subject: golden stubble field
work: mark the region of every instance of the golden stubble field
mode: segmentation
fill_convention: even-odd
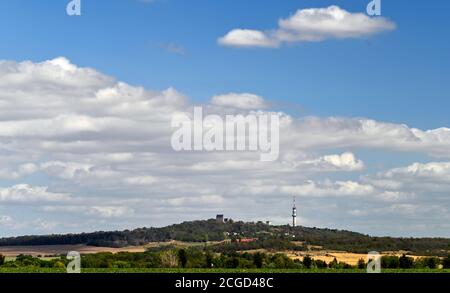
[[[7,257],[15,257],[21,254],[27,255],[38,256],[46,256],[66,254],[70,251],[76,251],[82,254],[92,254],[102,252],[109,252],[116,253],[124,251],[135,252],[144,252],[146,248],[142,246],[129,247],[119,248],[97,247],[84,245],[45,245],[41,246],[10,246],[0,247],[0,254],[1,254]]]
[[[346,263],[352,265],[356,265],[360,259],[367,261],[367,254],[362,254],[345,252],[341,251],[330,251],[321,250],[317,251],[293,252],[288,252],[287,254],[290,258],[295,259],[303,260],[303,258],[307,255],[316,260],[321,260],[330,263],[336,258],[336,261]],[[384,255],[401,256],[404,254],[415,259],[423,257],[419,256],[408,255],[408,252],[399,251],[397,252],[383,252],[379,254]]]
[[[204,245],[204,243],[189,243],[177,241],[172,241],[168,242],[155,242],[140,246],[131,246],[119,248],[102,247],[83,245],[53,245],[31,246],[8,246],[0,247],[0,254],[9,257],[15,257],[22,254],[24,255],[39,256],[43,257],[45,256],[64,255],[71,251],[76,251],[82,254],[92,254],[104,252],[116,253],[123,252],[145,252],[147,248],[167,246],[187,247],[192,246]],[[211,242],[207,245],[218,243],[220,242]]]

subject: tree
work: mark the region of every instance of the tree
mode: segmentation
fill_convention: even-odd
[[[438,265],[439,262],[438,259],[437,259],[433,257],[429,257],[428,259],[427,257],[425,262],[427,267],[431,269],[436,269]]]
[[[238,257],[234,256],[233,256],[231,261],[232,265],[232,268],[236,268],[239,267],[240,261]]]
[[[224,266],[227,268],[238,268],[240,263],[240,258],[236,255],[230,256],[228,257],[223,255],[224,261]]]
[[[392,255],[386,255],[381,257],[381,264],[382,268],[394,269],[399,268],[399,257]]]
[[[316,267],[320,269],[324,269],[328,267],[328,264],[324,261],[320,260],[316,260],[314,261],[316,266]]]
[[[178,263],[177,256],[176,252],[172,250],[168,250],[160,253],[160,257],[161,265],[162,268],[172,268],[177,267]]]
[[[312,261],[311,257],[307,255],[307,257],[306,255],[303,259],[303,265],[308,269],[310,269],[312,265]]]
[[[264,255],[262,253],[258,252],[259,253],[254,254],[254,260],[253,258],[254,265],[258,268],[262,268],[264,260]]]
[[[332,268],[334,269],[338,268],[338,262],[336,258],[334,258],[333,261],[330,262],[328,266],[330,267],[328,268]]]
[[[407,257],[404,253],[399,259],[399,267],[403,269],[409,269],[413,267],[414,263],[414,259],[410,257]]]
[[[185,268],[187,263],[187,255],[186,250],[182,249],[181,248],[178,252],[178,257],[179,263],[180,263],[182,268]]]
[[[287,259],[284,254],[278,253],[271,257],[271,262],[272,262],[274,267],[277,268],[286,268],[286,263]]]
[[[443,259],[442,264],[444,269],[450,269],[450,255],[447,256],[447,257]]]
[[[364,259],[359,259],[357,265],[358,269],[365,269],[366,267],[366,261],[365,263]]]
[[[5,255],[4,257],[1,253],[0,256],[0,266],[4,264],[5,262]]]

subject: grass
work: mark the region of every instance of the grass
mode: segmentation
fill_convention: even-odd
[[[260,269],[166,269],[144,268],[108,268],[102,269],[82,269],[82,273],[268,273],[266,274],[275,273],[351,273],[365,273],[365,270],[351,269],[344,269],[340,270],[336,269]],[[65,273],[66,269],[50,268],[21,267],[23,268],[0,268],[0,273]],[[450,269],[384,269],[382,273],[450,273]]]

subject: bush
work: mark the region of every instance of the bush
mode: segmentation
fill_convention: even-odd
[[[182,268],[185,268],[187,263],[187,254],[185,250],[184,249],[180,249],[178,252],[178,259],[180,264]]]
[[[450,269],[450,255],[447,256],[447,257],[443,259],[442,264],[444,269]]]
[[[53,266],[55,268],[59,268],[63,269],[67,267],[65,265],[62,261],[58,261],[54,263]]]
[[[357,265],[358,269],[364,269],[368,266],[366,266],[366,261],[365,263],[364,259],[359,259]]]
[[[438,266],[440,262],[439,259],[433,257],[429,257],[428,259],[427,257],[425,263],[427,268],[432,269],[436,269]]]
[[[315,266],[320,269],[323,269],[328,267],[327,263],[325,261],[319,260],[315,260],[314,263],[315,261]]]
[[[436,269],[440,263],[440,261],[438,258],[432,257],[424,257],[426,258],[421,258],[416,260],[414,263],[414,267],[417,268],[423,268]]]
[[[123,261],[116,261],[112,263],[112,267],[115,268],[131,268],[131,264],[129,262]]]
[[[330,262],[328,266],[330,267],[328,268],[337,269],[339,266],[338,262],[336,258],[334,258],[333,261]]]
[[[167,250],[169,251],[165,251],[160,254],[161,266],[163,268],[176,268],[178,265],[178,256],[176,252],[172,250]]]
[[[263,264],[264,266],[265,254],[258,252],[254,254],[253,259],[254,264],[256,267],[257,268],[262,268]]]
[[[395,269],[400,267],[399,257],[395,256],[382,256],[381,259],[381,264],[382,268]]]
[[[305,268],[310,269],[312,265],[312,261],[313,262],[310,256],[308,256],[308,255],[304,257],[303,260],[303,264]]]
[[[403,269],[409,269],[413,267],[414,263],[414,259],[410,257],[407,257],[404,253],[399,259],[399,267]]]

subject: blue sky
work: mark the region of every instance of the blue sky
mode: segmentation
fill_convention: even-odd
[[[278,27],[278,19],[290,19],[298,11],[310,8],[318,9],[336,5],[352,15],[365,14],[369,0],[263,0],[156,0],[149,2],[137,0],[82,0],[82,16],[66,16],[67,0],[30,1],[26,0],[0,0],[0,61],[0,93],[0,235],[42,234],[130,228],[171,223],[213,216],[218,213],[245,220],[271,220],[278,225],[288,223],[292,195],[298,195],[300,222],[305,225],[348,229],[376,235],[409,236],[450,236],[450,128],[450,33],[450,3],[446,1],[418,1],[382,0],[382,17],[362,18],[377,26],[377,32],[356,37],[326,37],[317,41],[280,41],[275,47],[222,45],[218,40],[236,29],[249,29],[271,37]],[[235,102],[243,98],[242,92],[253,94],[270,105],[270,109],[286,113],[287,126],[282,130],[280,161],[267,165],[255,163],[245,154],[172,154],[169,146],[170,114],[190,111],[189,105],[205,105],[222,114],[230,109],[244,111]],[[215,104],[211,98],[217,95],[229,100],[228,108]],[[206,173],[198,166],[215,166]]]
[[[2,45],[0,51],[2,59],[39,61],[63,55],[81,66],[90,66],[124,81],[154,89],[162,89],[173,86],[194,100],[203,101],[220,92],[254,92],[276,102],[276,107],[285,110],[293,104],[300,106],[302,115],[317,115],[360,116],[400,123],[420,128],[433,128],[449,124],[450,115],[448,115],[450,84],[448,79],[450,75],[450,38],[448,32],[450,21],[447,14],[450,4],[445,1],[383,1],[382,14],[397,24],[397,30],[365,39],[341,40],[295,44],[279,49],[234,49],[218,46],[216,39],[234,27],[272,29],[279,18],[286,18],[298,9],[313,7],[325,7],[336,4],[351,12],[364,12],[368,1],[363,0],[353,1],[257,1],[159,0],[149,4],[136,0],[105,1],[83,1],[82,17],[68,17],[65,13],[65,1],[19,1],[1,1],[0,19],[0,36]],[[184,54],[168,53],[163,47],[171,45],[184,49]]]

